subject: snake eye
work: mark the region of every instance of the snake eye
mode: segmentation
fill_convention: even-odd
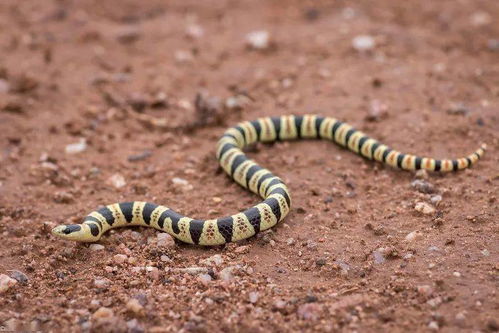
[[[79,231],[81,230],[81,226],[79,225],[68,225],[62,232],[65,234],[69,234],[73,232]]]
[[[72,232],[70,228],[66,227],[63,231],[64,234],[70,234]]]

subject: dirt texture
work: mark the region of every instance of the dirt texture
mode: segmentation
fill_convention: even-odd
[[[492,0],[395,1],[257,1],[1,0],[0,7],[0,329],[55,332],[269,332],[310,331],[405,332],[410,331],[483,332],[499,330],[499,255],[498,196],[499,170],[499,2]],[[138,199],[163,204],[194,218],[212,218],[233,213],[255,204],[260,199],[241,188],[221,171],[215,158],[215,143],[227,126],[261,116],[313,113],[340,118],[400,151],[441,158],[466,156],[485,142],[490,146],[484,158],[470,170],[446,175],[404,172],[370,162],[329,142],[307,141],[258,145],[247,154],[282,178],[291,190],[294,207],[283,223],[245,242],[212,248],[183,245],[150,228],[124,229],[108,232],[97,245],[71,243],[54,238],[49,230],[59,223],[77,223],[88,213],[102,205]]]

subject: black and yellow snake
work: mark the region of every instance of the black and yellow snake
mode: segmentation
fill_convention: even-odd
[[[290,211],[291,201],[288,189],[281,179],[246,157],[241,148],[257,142],[270,142],[278,140],[309,139],[328,139],[368,159],[378,161],[400,169],[409,170],[421,169],[444,172],[460,170],[470,167],[485,153],[485,145],[467,157],[451,160],[438,160],[401,153],[371,138],[347,124],[332,118],[313,115],[290,116],[268,117],[242,122],[226,131],[218,142],[217,149],[217,157],[220,164],[227,174],[240,185],[261,196],[264,201],[242,212],[229,216],[216,219],[202,220],[186,217],[165,206],[141,201],[117,203],[106,206],[89,214],[81,224],[59,225],[52,230],[53,234],[64,239],[85,242],[96,242],[108,229],[126,226],[147,226],[161,230],[186,243],[205,245],[217,245],[240,240],[250,237],[261,231],[271,228],[284,218]]]

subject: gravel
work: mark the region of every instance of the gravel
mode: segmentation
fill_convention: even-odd
[[[364,52],[373,50],[375,47],[375,41],[373,37],[369,35],[358,35],[352,39],[352,45],[354,49],[360,52]]]
[[[16,285],[18,281],[4,274],[0,274],[0,294],[5,292],[15,285]]]
[[[419,212],[423,214],[428,215],[435,213],[435,208],[426,203],[422,202],[417,202],[414,208],[414,209]]]
[[[247,34],[246,37],[246,41],[249,47],[256,50],[264,50],[269,48],[270,44],[270,34],[268,31],[264,30],[257,30],[259,31],[254,31]]]

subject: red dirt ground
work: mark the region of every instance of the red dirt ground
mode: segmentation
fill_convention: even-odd
[[[499,1],[257,1],[5,0],[0,2],[0,272],[20,281],[3,292],[0,299],[0,327],[5,330],[171,332],[359,331],[494,331],[499,329],[498,266],[499,23]],[[49,232],[51,226],[69,221],[76,222],[101,205],[128,200],[142,200],[164,204],[192,217],[205,218],[233,213],[257,202],[258,198],[242,189],[219,170],[214,154],[216,141],[228,125],[262,116],[314,112],[339,118],[402,151],[441,158],[468,155],[483,141],[490,145],[486,155],[474,168],[456,174],[431,174],[420,191],[411,186],[415,175],[369,162],[328,142],[302,142],[259,145],[248,154],[288,182],[295,206],[285,222],[259,237],[217,248],[203,248],[157,240],[158,231],[146,229],[124,229],[111,232],[101,239],[102,249],[55,239]],[[259,29],[269,31],[272,44],[265,50],[250,50],[246,44],[246,34]],[[369,35],[376,41],[373,49],[361,53],[351,46],[357,35]],[[84,137],[88,147],[78,154],[65,153],[66,145],[79,142]],[[413,209],[417,202],[428,203],[436,211],[426,216]],[[236,95],[242,110],[223,108],[226,99]],[[122,176],[126,184],[118,190],[109,178]],[[167,119],[166,126],[150,125],[153,118]],[[191,186],[173,185],[174,177],[185,179]],[[202,92],[201,103],[195,103],[195,96]],[[216,263],[202,261],[215,255]]]

